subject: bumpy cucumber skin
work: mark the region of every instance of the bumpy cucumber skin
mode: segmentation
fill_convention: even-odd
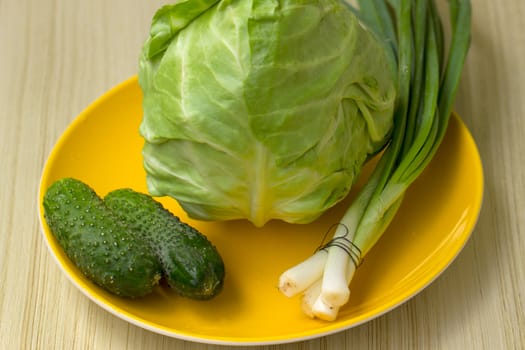
[[[158,260],[147,244],[138,237],[130,233],[128,228],[121,224],[104,204],[102,200],[89,186],[78,180],[70,178],[63,178],[53,183],[46,192],[43,202],[45,221],[67,255],[86,277],[105,289],[114,294],[125,297],[139,297],[150,293],[161,278],[161,269]]]
[[[225,274],[225,270],[222,258],[215,247],[202,233],[180,220],[149,195],[137,192],[130,189],[118,189],[107,194],[104,199],[105,204],[117,216],[137,232],[141,232],[145,240],[149,242],[160,260],[167,281],[170,287],[185,297],[202,300],[212,298],[222,290]]]

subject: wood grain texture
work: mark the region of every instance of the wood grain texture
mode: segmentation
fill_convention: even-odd
[[[114,85],[136,73],[138,52],[147,33],[152,15],[166,1],[156,0],[0,0],[0,328],[0,349],[184,349],[188,350],[223,349],[227,347],[191,343],[155,334],[131,325],[111,315],[84,297],[59,270],[41,238],[37,212],[37,193],[40,174],[47,156],[59,136],[80,111]],[[483,206],[478,224],[465,249],[445,272],[420,294],[388,314],[353,329],[319,339],[287,345],[265,346],[261,349],[515,349],[525,349],[525,60],[525,34],[522,23],[525,13],[525,1],[508,0],[504,3],[487,0],[473,0],[473,40],[455,108],[466,122],[478,144],[484,165],[486,186]]]

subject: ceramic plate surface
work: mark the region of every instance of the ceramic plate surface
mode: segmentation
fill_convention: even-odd
[[[300,225],[271,222],[263,228],[256,228],[248,222],[202,222],[190,220],[173,199],[162,197],[161,202],[183,220],[195,226],[215,244],[223,257],[227,271],[224,289],[220,295],[209,301],[195,301],[179,297],[169,290],[159,287],[149,296],[134,300],[124,299],[110,294],[88,281],[69,260],[44,222],[41,202],[45,191],[55,180],[64,177],[75,177],[89,184],[102,196],[116,188],[128,187],[145,192],[146,188],[141,152],[143,142],[138,132],[142,111],[142,97],[136,78],[131,78],[113,89],[96,101],[77,117],[60,138],[52,151],[44,168],[40,186],[40,217],[44,239],[59,266],[75,286],[94,302],[115,315],[145,329],[169,336],[203,343],[249,345],[285,343],[319,337],[348,329],[379,316],[406,301],[430,283],[453,261],[468,239],[476,222],[482,202],[483,182],[482,168],[477,148],[468,130],[456,114],[451,120],[446,137],[431,164],[409,190],[397,215],[381,239],[365,258],[351,284],[351,298],[334,323],[310,319],[301,312],[300,298],[286,298],[277,289],[277,279],[283,271],[308,257],[320,244],[326,231],[339,220],[352,198],[353,191],[349,197],[312,224]]]

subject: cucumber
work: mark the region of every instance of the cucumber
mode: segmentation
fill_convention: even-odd
[[[157,201],[150,196],[130,189],[118,189],[107,194],[104,199],[105,204],[117,216],[137,232],[141,233],[143,239],[148,242],[159,258],[168,285],[181,295],[194,299],[210,299],[220,292],[223,286],[225,270],[223,261],[215,246],[201,233],[196,229],[183,222],[166,209]]]
[[[70,178],[63,178],[53,183],[46,192],[43,199],[44,217],[51,231],[67,255],[85,276],[96,284],[114,294],[125,297],[139,297],[150,293],[161,278],[161,268],[156,256],[149,246],[139,236],[132,234],[129,228],[120,223],[91,187],[78,180]]]

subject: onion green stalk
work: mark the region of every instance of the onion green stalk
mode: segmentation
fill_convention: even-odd
[[[361,260],[370,251],[386,230],[401,204],[405,193],[410,186],[420,175],[434,156],[445,134],[470,42],[471,5],[469,0],[449,0],[449,9],[451,36],[447,55],[445,49],[442,22],[433,0],[359,0],[359,8],[351,7],[365,25],[369,27],[383,43],[397,82],[397,97],[394,115],[394,127],[390,141],[369,178],[338,224],[332,239],[308,259],[284,272],[279,279],[279,288],[288,297],[303,293],[303,310],[308,316],[330,321],[336,319],[339,309],[348,302],[350,295],[349,285]]]

